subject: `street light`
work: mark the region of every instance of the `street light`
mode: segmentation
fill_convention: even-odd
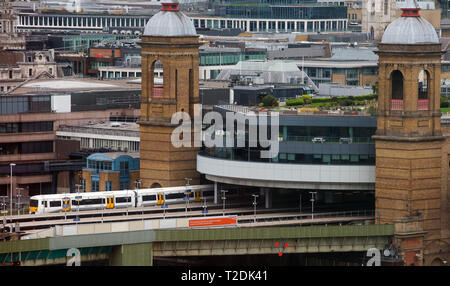
[[[314,219],[314,212],[313,214],[314,210],[314,203],[317,193],[318,192],[309,192],[311,195],[311,200],[310,200],[312,204],[312,219]]]
[[[17,194],[18,195],[16,195],[18,199],[17,201],[18,201],[16,204],[18,209],[17,211],[19,216],[20,214],[20,200],[21,194],[20,196],[20,191],[24,189],[20,187],[18,187],[16,188]]]
[[[139,179],[135,181],[135,183],[136,189],[140,189],[141,181],[141,179]]]
[[[256,211],[257,199],[259,196],[260,195],[253,194],[252,195],[254,198],[254,203],[253,201],[254,209],[254,221],[256,224]]]
[[[204,201],[203,209],[202,213],[204,214],[205,217],[208,212],[206,202],[206,196],[203,197]]]
[[[185,192],[186,198],[185,196],[186,204],[186,216],[187,214],[187,213],[189,205],[189,197],[192,191],[189,189],[188,188]],[[186,181],[186,186],[187,188],[190,184],[190,180],[191,182],[192,178],[184,178]]]
[[[13,185],[12,172],[13,166],[17,166],[16,165],[15,163],[10,163],[10,208],[11,222],[11,226],[10,231],[12,234],[12,183]]]
[[[229,192],[226,190],[221,190],[222,194],[223,194],[222,198],[223,202],[223,216],[225,216],[225,205],[226,195],[225,197],[226,192]]]
[[[76,198],[77,204],[77,216],[75,220],[76,221],[78,222],[80,220],[79,215],[79,207],[80,203],[82,200],[82,199],[79,195],[79,191],[80,187],[81,187],[83,186],[79,184],[75,184],[75,185],[77,188],[77,194]]]

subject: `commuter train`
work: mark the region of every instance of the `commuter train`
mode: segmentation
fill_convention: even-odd
[[[78,193],[43,195],[32,196],[30,199],[30,205],[29,209],[31,214],[36,214],[62,212],[92,210],[127,208],[163,205],[186,202],[187,195],[190,201],[203,201],[204,199],[211,201],[214,196],[213,185],[196,185],[190,186],[129,190],[98,192]]]

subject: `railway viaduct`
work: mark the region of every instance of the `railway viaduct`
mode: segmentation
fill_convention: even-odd
[[[73,225],[71,232],[61,233],[53,230],[53,234],[48,237],[22,240],[11,240],[0,244],[0,264],[9,265],[20,260],[20,265],[64,265],[75,259],[67,252],[73,248],[80,253],[80,264],[97,261],[109,261],[109,265],[120,266],[152,266],[154,257],[241,255],[270,254],[278,255],[281,246],[277,246],[276,242],[290,245],[286,248],[282,249],[283,253],[318,253],[366,251],[371,248],[382,249],[391,242],[395,232],[393,224],[345,225],[337,225],[250,227],[242,227],[207,229],[145,229],[143,221],[128,222],[128,231],[113,231],[118,226],[113,223],[81,225]]]

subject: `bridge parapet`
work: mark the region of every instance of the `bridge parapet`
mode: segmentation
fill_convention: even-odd
[[[69,248],[83,249],[84,253],[81,262],[88,260],[94,249],[99,255],[98,259],[104,259],[108,254],[111,265],[151,265],[151,257],[168,256],[228,255],[247,254],[275,254],[280,251],[275,242],[289,243],[289,247],[283,252],[290,253],[344,252],[359,251],[366,251],[370,248],[383,249],[391,240],[394,234],[394,225],[346,225],[344,226],[309,226],[277,227],[231,228],[209,229],[202,229],[132,230],[116,232],[70,235],[65,236],[4,242],[0,243],[0,264],[20,258],[22,265],[33,265],[59,263],[64,263],[64,255]],[[136,246],[143,247],[145,254],[134,260],[130,257],[137,251]],[[98,251],[105,248],[109,251]],[[47,257],[52,257],[52,261]]]

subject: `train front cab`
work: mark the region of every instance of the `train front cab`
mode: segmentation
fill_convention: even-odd
[[[35,199],[30,199],[30,203],[29,210],[31,214],[34,214],[38,212],[39,202],[39,200]]]

